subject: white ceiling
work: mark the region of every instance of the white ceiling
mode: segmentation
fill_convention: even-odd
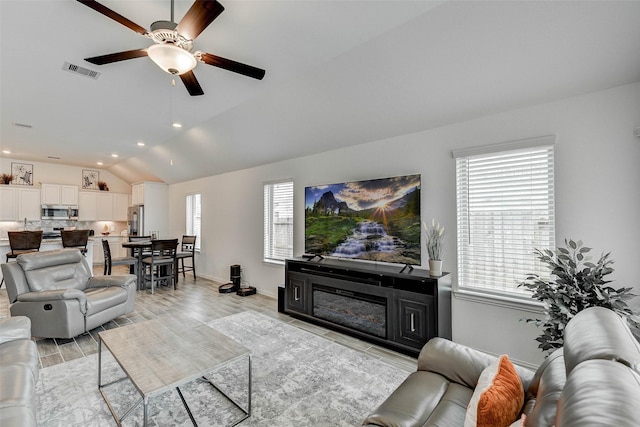
[[[96,168],[96,162],[128,182],[150,179],[173,183],[419,131],[498,112],[640,81],[640,1],[530,1],[480,1],[220,0],[226,10],[196,39],[195,48],[266,69],[262,82],[200,63],[194,71],[206,95],[191,98],[178,78],[173,89],[170,78],[146,57],[97,67],[82,58],[146,47],[152,42],[74,0],[0,0],[0,66],[1,148],[13,152],[2,156],[27,160],[54,162]],[[147,29],[154,20],[170,19],[170,0],[105,1],[101,3]],[[103,73],[95,80],[62,71],[64,61]],[[193,1],[175,0],[175,20],[179,21]],[[179,131],[170,126],[172,120],[185,124]],[[30,130],[14,123],[31,124]]]

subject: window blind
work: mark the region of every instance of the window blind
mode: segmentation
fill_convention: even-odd
[[[535,146],[498,152],[469,155],[458,155],[456,161],[458,266],[458,287],[493,293],[528,294],[527,290],[516,286],[532,273],[548,276],[550,272],[535,258],[534,249],[555,248],[554,187],[554,149],[552,145]]]
[[[268,183],[264,185],[264,260],[270,262],[281,262],[293,255],[293,182],[287,181],[288,182]]]
[[[200,251],[201,237],[201,194],[193,194],[186,197],[186,235],[196,235],[196,240],[195,249]]]

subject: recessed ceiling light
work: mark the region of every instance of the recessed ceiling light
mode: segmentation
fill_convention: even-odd
[[[175,128],[181,128],[182,126],[183,125],[177,122],[175,122],[171,125]]]
[[[113,158],[117,158],[118,156],[118,154],[115,154],[115,153],[111,155]]]
[[[11,154],[11,151],[9,150],[3,150],[2,152],[5,154]]]
[[[49,159],[59,160],[62,158],[55,156],[48,156]]]
[[[141,146],[145,146],[145,143],[141,141],[140,141],[136,143],[138,144],[136,145]]]
[[[98,160],[97,165],[103,165],[103,162],[99,161]]]

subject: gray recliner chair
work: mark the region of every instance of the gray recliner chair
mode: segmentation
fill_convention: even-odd
[[[10,305],[11,316],[25,316],[31,318],[31,331],[33,336],[49,338],[71,338],[88,331],[134,310],[136,287],[136,275],[130,275],[93,277],[91,269],[85,257],[76,249],[64,249],[19,255],[16,263],[3,264],[1,268],[5,279]]]

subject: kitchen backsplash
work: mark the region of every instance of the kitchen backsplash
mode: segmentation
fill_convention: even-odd
[[[110,235],[118,235],[127,230],[127,222],[123,221],[83,221],[61,220],[41,220],[39,221],[27,221],[26,226],[26,230],[34,230],[53,231],[54,228],[67,228],[74,227],[77,229],[92,229],[96,235],[101,235],[106,225],[109,230]],[[20,231],[25,230],[24,222],[0,221],[0,239],[8,239],[7,231]]]

